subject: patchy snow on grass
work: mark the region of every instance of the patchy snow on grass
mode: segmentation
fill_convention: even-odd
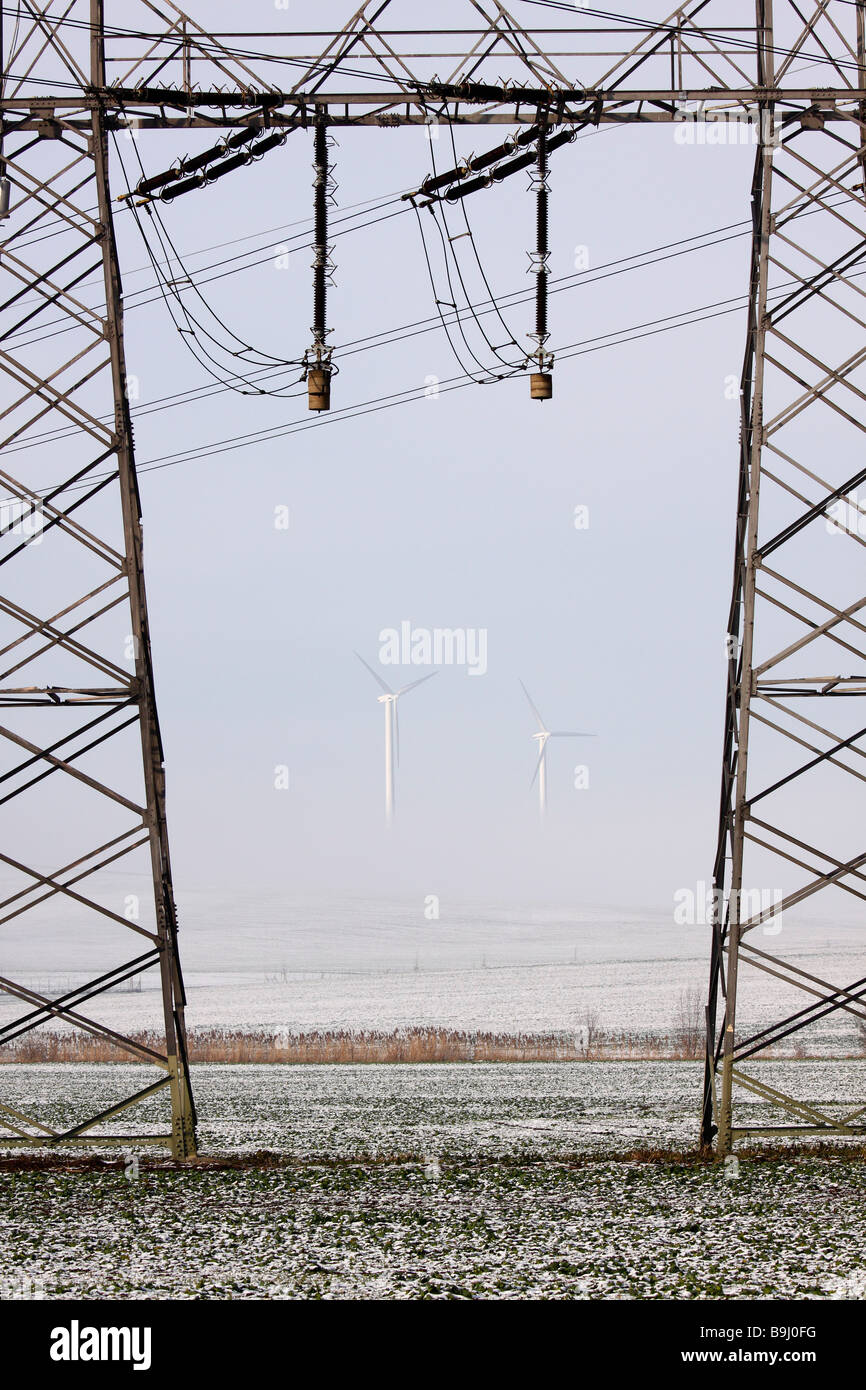
[[[735,1174],[720,1166],[616,1158],[644,1146],[694,1149],[701,1070],[695,1063],[604,1063],[299,1067],[201,1066],[195,1069],[202,1151],[237,1155],[266,1149],[294,1157],[278,1166],[158,1168],[127,1163],[111,1170],[1,1171],[0,1289],[48,1298],[283,1299],[630,1299],[863,1298],[865,1291],[866,1167],[858,1158],[812,1156],[740,1161]],[[100,1065],[5,1067],[4,1100],[21,1109],[44,1107],[52,1124],[110,1102],[142,1077],[140,1067]],[[815,1102],[855,1107],[866,1080],[866,1063],[781,1062],[760,1064],[762,1078]],[[158,1125],[157,1103],[147,1102],[138,1131]],[[749,1122],[767,1113],[756,1101]]]

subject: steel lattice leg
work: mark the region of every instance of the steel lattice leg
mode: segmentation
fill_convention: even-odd
[[[195,1119],[185,1039],[184,1004],[166,823],[163,753],[156,711],[142,557],[142,536],[124,353],[120,282],[108,178],[108,144],[103,110],[95,107],[89,133],[47,117],[39,137],[8,127],[3,152],[14,192],[3,257],[0,366],[11,400],[0,416],[6,464],[0,476],[7,498],[0,527],[3,637],[0,643],[0,705],[7,714],[0,735],[7,756],[0,777],[0,806],[8,820],[0,862],[12,879],[0,905],[0,932],[28,940],[53,929],[70,936],[104,927],[105,970],[59,996],[3,975],[0,988],[25,1008],[0,1026],[0,1045],[11,1045],[44,1024],[72,1026],[121,1056],[156,1066],[160,1078],[64,1129],[0,1104],[0,1144],[104,1142],[92,1129],[163,1091],[170,1100],[170,1130],[161,1136],[178,1159],[195,1155]],[[120,1033],[81,1007],[148,969],[158,971],[162,990],[163,1047]],[[151,878],[152,904],[131,913],[117,910],[117,868]],[[92,0],[91,78],[94,88],[103,85],[102,3]],[[33,864],[31,847],[12,853],[16,832],[38,824],[42,862]],[[132,958],[119,944],[133,932],[141,942]],[[160,1137],[112,1134],[110,1143]],[[54,360],[47,376],[43,364],[50,351]]]

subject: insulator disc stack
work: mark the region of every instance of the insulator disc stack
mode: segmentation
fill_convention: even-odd
[[[314,220],[313,303],[312,346],[306,356],[309,410],[321,411],[330,410],[330,388],[332,372],[331,351],[327,343],[327,290],[333,268],[328,241],[328,215],[334,187],[330,164],[330,142],[327,130],[327,115],[323,112],[317,117],[314,133]]]
[[[546,119],[539,123],[535,175],[536,203],[536,247],[532,264],[536,275],[536,306],[535,331],[531,336],[536,342],[536,349],[529,359],[538,365],[530,377],[531,399],[543,400],[552,399],[552,359],[546,351],[548,337],[549,224],[548,140]]]

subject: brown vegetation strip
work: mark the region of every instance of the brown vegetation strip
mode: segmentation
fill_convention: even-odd
[[[545,1062],[614,1059],[633,1060],[687,1060],[701,1055],[702,1040],[641,1033],[607,1033],[596,1030],[591,1038],[572,1033],[500,1033],[428,1027],[418,1027],[387,1031],[320,1030],[287,1034],[215,1029],[193,1029],[187,1038],[191,1062],[242,1064],[293,1064],[483,1062]],[[110,1062],[139,1060],[108,1041],[85,1033],[36,1030],[0,1048],[0,1062]],[[159,1051],[163,1045],[159,1032],[145,1031],[131,1035],[131,1041]]]

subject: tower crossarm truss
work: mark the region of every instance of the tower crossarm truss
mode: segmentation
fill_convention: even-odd
[[[85,128],[94,103],[103,106],[107,124],[166,129],[238,127],[257,121],[276,126],[309,127],[324,105],[330,126],[395,127],[439,121],[454,125],[532,125],[542,104],[551,125],[591,117],[599,123],[665,123],[702,113],[746,120],[772,97],[781,110],[800,111],[819,99],[830,121],[850,111],[859,93],[856,48],[849,38],[859,0],[820,0],[805,7],[796,0],[777,0],[774,52],[781,55],[772,72],[759,71],[763,7],[723,0],[690,0],[655,20],[556,6],[517,4],[510,10],[496,0],[466,0],[448,7],[451,26],[421,27],[415,0],[367,0],[340,31],[292,30],[290,8],[284,26],[271,31],[211,33],[167,0],[132,0],[124,9],[125,24],[106,22],[104,81],[96,88],[85,56],[89,35],[89,0],[44,0],[39,6],[26,4],[9,55],[4,108],[11,122],[43,133],[55,118]]]

